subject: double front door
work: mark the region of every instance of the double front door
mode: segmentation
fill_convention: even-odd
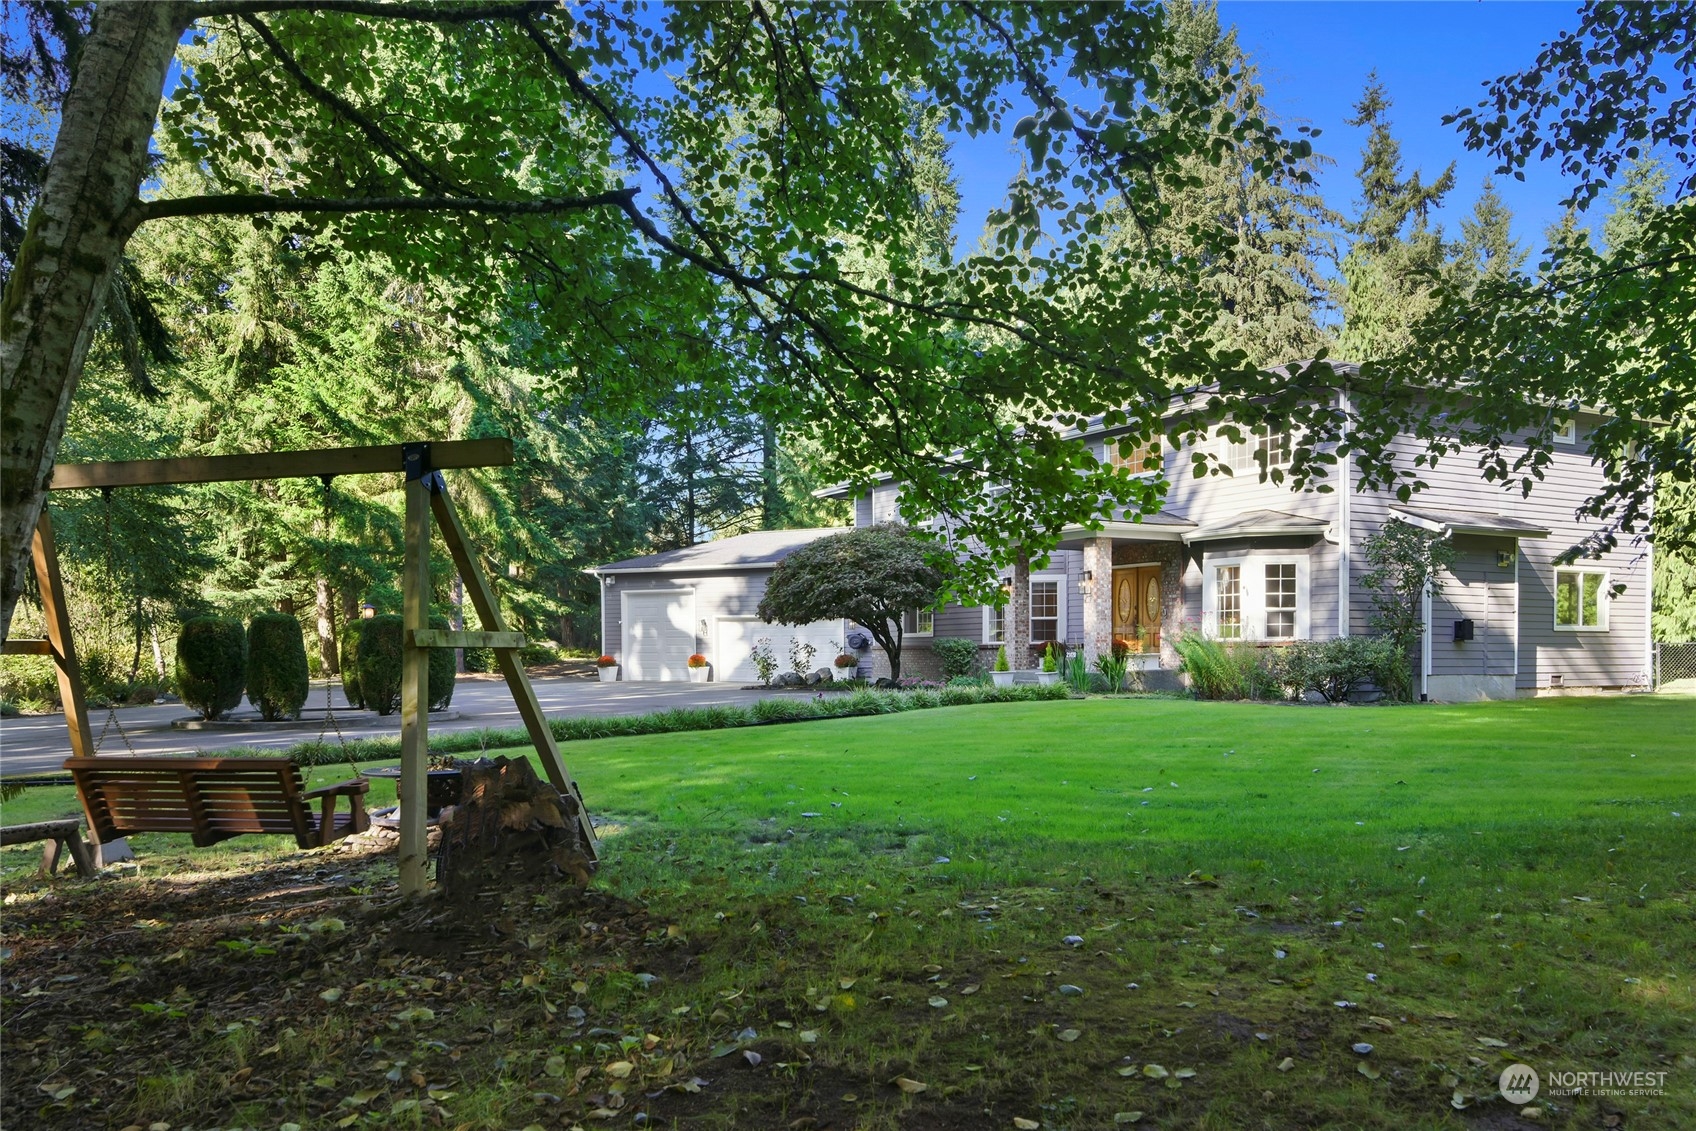
[[[1163,595],[1161,585],[1162,566],[1154,565],[1120,567],[1113,569],[1113,634],[1115,641],[1135,652],[1155,652],[1159,651]]]

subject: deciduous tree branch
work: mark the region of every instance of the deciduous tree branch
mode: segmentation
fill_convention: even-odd
[[[252,215],[272,213],[335,213],[432,211],[476,213],[513,216],[538,215],[612,207],[629,211],[638,189],[622,188],[582,197],[552,197],[517,200],[449,196],[320,198],[279,196],[264,194],[219,194],[154,200],[141,203],[135,210],[139,222],[166,218],[215,215]]]

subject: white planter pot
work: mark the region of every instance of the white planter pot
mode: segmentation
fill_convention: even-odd
[[[857,668],[851,668],[837,667],[833,669],[834,677],[835,681],[847,681],[857,678]]]
[[[709,669],[705,667],[692,667],[688,669],[689,681],[693,683],[704,683],[709,681]]]
[[[618,670],[617,666],[605,666],[599,668],[599,673],[600,681],[606,683],[616,682],[617,678]]]
[[[1009,687],[1013,686],[1015,673],[1011,671],[992,671],[991,675],[994,686],[999,687]]]
[[[1051,685],[1058,684],[1061,680],[1062,676],[1059,671],[1039,671],[1037,673],[1039,685]]]

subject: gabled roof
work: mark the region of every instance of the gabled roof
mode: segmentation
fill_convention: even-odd
[[[1461,534],[1508,536],[1522,538],[1543,538],[1549,536],[1551,529],[1493,512],[1440,508],[1402,504],[1392,504],[1389,509],[1392,517],[1441,536]]]
[[[594,576],[639,572],[691,572],[717,569],[770,568],[797,550],[825,536],[847,532],[847,527],[762,531],[714,540],[678,549],[647,555],[589,568],[583,571]]]
[[[1248,537],[1287,536],[1317,536],[1325,534],[1330,526],[1330,520],[1305,516],[1277,510],[1260,509],[1243,512],[1221,522],[1210,524],[1183,537],[1189,543]]]

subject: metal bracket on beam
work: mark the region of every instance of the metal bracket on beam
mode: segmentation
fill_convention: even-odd
[[[430,457],[431,444],[427,442],[409,442],[402,445],[404,479],[410,482],[423,478],[432,472]]]

